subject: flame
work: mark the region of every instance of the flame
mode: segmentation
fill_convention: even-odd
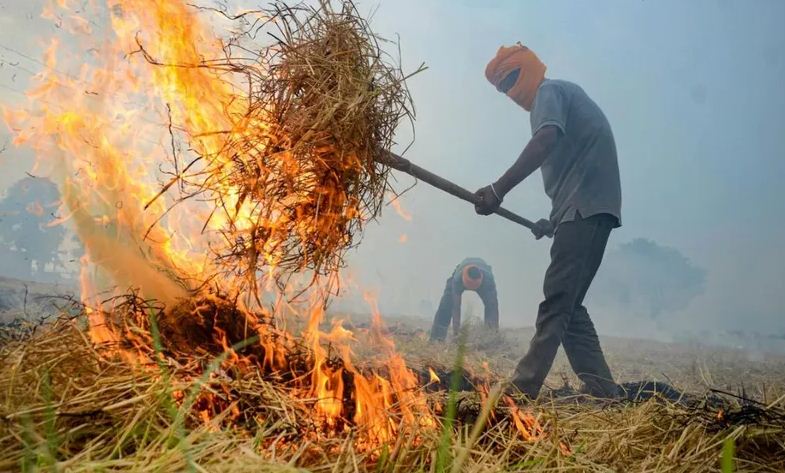
[[[428,367],[429,375],[429,384],[440,384],[441,380],[438,375],[434,372],[432,368]]]
[[[540,440],[544,435],[544,429],[536,418],[531,413],[522,411],[515,403],[513,399],[508,396],[504,396],[504,400],[510,410],[512,419],[518,431],[526,441],[533,442]]]
[[[400,196],[394,196],[390,203],[398,215],[404,220],[408,222],[412,221],[413,217],[411,213],[410,213],[404,209],[400,202]]]
[[[87,305],[91,338],[97,345],[117,347],[122,338],[134,337],[139,352],[118,351],[128,361],[142,366],[151,341],[141,335],[122,332],[108,320],[118,309],[103,302],[107,293],[121,294],[133,287],[144,300],[157,300],[169,309],[185,301],[204,301],[191,309],[192,318],[217,307],[217,301],[200,288],[208,280],[235,296],[247,289],[223,270],[212,256],[233,242],[233,236],[256,229],[250,202],[226,179],[232,165],[227,143],[243,134],[271,132],[262,115],[242,119],[247,105],[230,77],[200,65],[224,55],[223,43],[196,9],[182,1],[116,0],[89,2],[79,15],[68,0],[59,0],[46,6],[44,17],[63,22],[68,41],[52,38],[44,54],[46,67],[34,78],[27,109],[3,109],[3,117],[15,135],[14,144],[33,148],[37,157],[36,172],[53,180],[61,190],[60,224],[71,225],[85,247],[80,274],[82,298]],[[320,281],[302,304],[288,304],[287,287],[274,294],[274,318],[290,312],[308,315],[302,337],[308,350],[310,373],[298,381],[297,391],[327,429],[338,431],[348,425],[357,426],[369,446],[391,441],[406,426],[437,427],[415,372],[409,369],[385,331],[375,295],[364,294],[373,314],[369,340],[378,355],[373,366],[361,369],[352,362],[355,336],[337,320],[324,330],[326,294],[342,277],[332,273]],[[209,168],[217,170],[225,212],[217,212],[199,200],[182,202],[165,191],[181,182],[194,156],[210,157]],[[249,330],[259,336],[260,356],[257,368],[272,373],[287,371],[291,338],[248,315]],[[275,232],[285,217],[274,212],[262,224],[272,235],[258,253],[270,269],[258,291],[271,291],[282,238]],[[215,326],[213,342],[227,352],[226,366],[251,367],[252,361],[232,350],[227,329]],[[526,440],[535,440],[544,434],[536,418],[511,406],[516,427]],[[213,426],[219,397],[209,393],[200,398],[195,411],[203,423]],[[300,233],[314,230],[309,225],[330,225],[328,219],[322,222],[297,222]],[[297,169],[296,182],[307,184],[314,179],[307,171]],[[396,198],[390,203],[404,220],[412,219]],[[292,172],[283,157],[277,172]],[[107,25],[96,25],[91,18],[99,18],[109,16]],[[248,300],[260,301],[262,296],[246,291]],[[440,383],[439,377],[429,368],[431,383]],[[230,227],[238,233],[231,235],[217,231]],[[296,193],[286,198],[297,200],[308,197]],[[234,404],[230,416],[239,417]]]
[[[166,214],[166,206],[162,202],[145,211],[144,205],[157,194],[158,176],[150,172],[161,165],[165,132],[161,120],[165,117],[163,103],[173,103],[172,114],[196,132],[199,124],[216,128],[220,123],[205,124],[207,114],[220,118],[224,115],[195,102],[207,89],[218,96],[227,89],[215,80],[206,81],[204,72],[174,68],[152,68],[143,61],[119,59],[136,49],[136,33],[167,60],[176,63],[194,62],[200,57],[191,44],[218,51],[219,43],[195,32],[204,31],[194,13],[178,2],[109,1],[106,5],[110,16],[111,36],[100,48],[91,48],[91,56],[85,56],[83,44],[92,44],[99,34],[86,26],[90,23],[69,11],[67,2],[47,6],[44,17],[66,18],[69,24],[82,26],[65,29],[73,33],[74,41],[62,42],[53,37],[45,53],[45,69],[34,78],[36,84],[28,93],[32,105],[26,110],[4,110],[5,119],[15,133],[15,145],[25,144],[36,150],[36,169],[58,183],[63,199],[61,213],[75,230],[85,247],[87,268],[82,272],[84,299],[93,301],[96,294],[113,287],[140,287],[144,296],[170,303],[187,296],[190,287],[184,281],[204,275],[206,247],[189,227],[182,213],[168,215],[162,225],[153,225]],[[203,140],[194,145],[210,146]]]
[[[546,437],[545,430],[539,421],[537,417],[530,412],[525,412],[519,408],[511,397],[504,395],[504,401],[509,409],[512,420],[517,430],[525,441],[530,442],[538,442]],[[568,443],[564,441],[559,441],[558,447],[561,454],[567,456],[572,455],[572,451]]]
[[[340,320],[333,321],[331,331],[325,332],[318,329],[324,320],[324,311],[320,306],[313,310],[304,336],[313,354],[315,367],[312,372],[309,395],[316,399],[316,410],[327,425],[334,426],[349,413],[347,407],[353,409],[352,422],[363,429],[371,445],[390,441],[398,430],[399,424],[433,427],[436,423],[422,393],[417,377],[396,351],[394,342],[384,335],[382,322],[375,296],[367,292],[364,296],[371,307],[373,315],[370,344],[378,349],[381,358],[377,362],[387,376],[382,376],[376,371],[367,373],[360,370],[352,363],[352,354],[349,343],[355,339],[352,332],[344,328]],[[325,340],[337,348],[339,363],[331,362],[324,344]],[[354,391],[346,395],[343,375],[350,375],[353,381]],[[398,423],[391,414],[395,410],[400,418]],[[348,405],[346,399],[351,401]]]

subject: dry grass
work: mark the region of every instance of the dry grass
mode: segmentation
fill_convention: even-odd
[[[712,471],[731,464],[748,471],[779,471],[785,467],[784,397],[760,404],[732,399],[675,403],[656,398],[638,402],[604,401],[559,395],[525,406],[501,402],[500,391],[489,386],[517,355],[494,335],[480,334],[467,341],[465,362],[455,348],[428,345],[418,336],[397,335],[399,345],[419,376],[399,381],[381,417],[393,438],[380,443],[372,425],[357,422],[358,412],[339,410],[346,418],[325,422],[320,416],[311,373],[334,375],[349,384],[395,376],[376,367],[348,368],[347,359],[330,356],[329,338],[302,340],[275,329],[271,316],[241,310],[227,299],[207,294],[205,287],[237,277],[249,284],[232,287],[233,297],[257,296],[256,280],[266,270],[275,269],[282,288],[291,274],[335,277],[346,250],[357,243],[364,223],[378,215],[387,186],[387,169],[378,159],[391,146],[396,125],[413,115],[403,73],[389,58],[350,0],[322,1],[315,7],[290,7],[283,3],[235,17],[242,33],[226,44],[226,57],[187,64],[166,64],[149,52],[138,36],[139,52],[156,67],[206,69],[244,91],[220,107],[227,129],[199,129],[199,136],[182,137],[193,147],[184,166],[178,159],[175,143],[178,125],[172,122],[173,176],[157,197],[177,188],[181,193],[177,204],[189,199],[206,201],[225,244],[213,246],[221,274],[202,283],[191,299],[169,310],[133,295],[106,305],[107,337],[90,338],[84,311],[0,342],[0,470],[47,471],[381,471]],[[376,342],[353,347],[363,362],[392,347],[373,331],[356,330],[356,336]],[[451,390],[433,390],[427,379],[428,366],[439,368]],[[249,46],[260,32],[273,34],[274,44],[260,49]],[[426,400],[406,415],[406,397]],[[206,135],[215,136],[219,146],[196,146]],[[457,391],[480,378],[488,380],[476,390]],[[325,400],[352,405],[351,396]],[[112,340],[114,335],[120,339],[97,347],[92,340]],[[93,316],[93,331],[102,327]],[[238,75],[247,87],[238,87]]]
[[[744,349],[702,345],[698,343],[675,342],[671,343],[650,340],[603,336],[600,341],[615,378],[621,383],[648,380],[670,384],[683,392],[702,393],[714,388],[738,394],[743,390],[745,396],[764,402],[771,402],[785,394],[785,355],[776,353],[754,353]],[[469,319],[468,323],[473,325],[472,336],[469,340],[469,352],[473,354],[467,361],[475,373],[485,372],[484,363],[494,375],[511,374],[534,334],[533,328],[504,328],[503,335],[485,332],[480,326],[480,321]],[[457,350],[455,341],[434,344],[427,341],[427,331],[431,321],[412,318],[387,319],[397,345],[406,356],[407,362],[415,367],[438,359],[440,366],[449,366]],[[556,390],[565,384],[577,385],[579,381],[572,371],[565,355],[560,348],[552,370],[546,381],[546,385]],[[364,324],[364,317],[343,315],[342,318],[356,320],[359,325]]]
[[[332,276],[342,264],[346,250],[359,242],[364,224],[380,214],[387,191],[389,169],[378,160],[393,146],[395,130],[402,122],[413,119],[413,105],[405,83],[406,77],[394,58],[382,49],[383,40],[376,36],[350,0],[324,1],[292,6],[277,1],[265,9],[232,16],[220,11],[240,33],[224,43],[225,58],[180,67],[207,68],[234,84],[238,93],[231,104],[224,104],[232,130],[214,130],[212,134],[222,137],[220,147],[201,154],[181,172],[175,161],[174,178],[163,187],[161,195],[171,188],[180,188],[180,201],[195,198],[207,201],[212,209],[210,219],[219,220],[223,244],[214,251],[225,272],[253,284],[259,273],[275,268],[278,282],[283,287],[292,273],[310,272],[317,276]],[[148,52],[140,42],[139,48],[151,65],[169,67]],[[185,136],[187,142],[198,140],[200,136]]]
[[[446,448],[445,472],[455,467],[455,459],[462,459],[461,471],[571,470],[576,471],[719,471],[724,443],[734,438],[736,468],[745,471],[781,471],[785,466],[785,427],[781,423],[785,409],[783,399],[774,400],[766,407],[725,401],[722,421],[715,406],[674,404],[654,398],[643,402],[579,402],[577,397],[542,400],[533,407],[546,435],[526,441],[511,427],[509,418],[499,412],[472,436],[473,425],[482,417],[483,400],[473,392],[456,395],[457,422],[444,441],[440,428],[404,428],[391,444],[369,447],[360,443],[357,431],[325,432],[313,418],[312,400],[299,399],[283,384],[257,370],[226,362],[229,357],[195,359],[190,366],[160,355],[157,365],[133,368],[123,361],[108,359],[88,339],[78,319],[59,322],[30,340],[3,345],[0,373],[0,470],[99,471],[103,470],[210,471],[344,471],[436,471],[438,445]],[[487,335],[470,338],[467,366],[480,366],[485,349],[477,348]],[[432,406],[445,405],[445,392],[429,393]],[[398,335],[409,340],[411,348],[420,343],[416,337]]]

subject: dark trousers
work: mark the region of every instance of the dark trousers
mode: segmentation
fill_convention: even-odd
[[[615,216],[600,214],[583,219],[579,217],[574,221],[561,224],[555,234],[551,249],[551,262],[546,273],[544,283],[544,301],[540,304],[536,322],[536,331],[527,353],[518,364],[513,381],[516,387],[533,399],[537,396],[551,367],[560,344],[562,344],[572,368],[586,386],[589,393],[600,396],[611,396],[615,394],[616,387],[600,346],[597,334],[583,301],[589,287],[601,263],[610,232],[616,222]]]
[[[455,282],[454,277],[449,277],[446,282],[445,289],[436,312],[430,336],[431,341],[445,340],[451,320],[453,327],[453,332],[457,335],[460,329],[461,321],[461,298],[464,290],[460,282]],[[476,291],[484,306],[484,319],[486,327],[497,330],[499,326],[498,298],[494,278],[489,274],[484,277],[482,284]]]

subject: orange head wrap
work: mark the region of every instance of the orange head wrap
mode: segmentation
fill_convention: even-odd
[[[468,265],[462,269],[462,282],[465,289],[470,290],[477,290],[481,285],[483,281],[483,274],[481,270],[475,265]],[[470,273],[472,269],[476,269],[479,275],[475,278],[472,277]]]
[[[486,78],[498,89],[502,81],[511,73],[518,69],[519,73],[517,81],[505,94],[526,110],[530,111],[538,88],[545,76],[546,67],[530,49],[519,43],[510,47],[501,46],[496,55],[488,64],[485,71]]]

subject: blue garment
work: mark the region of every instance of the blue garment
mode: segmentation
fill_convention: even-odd
[[[452,322],[454,334],[457,335],[461,324],[461,304],[462,294],[466,289],[463,284],[462,272],[467,265],[475,265],[483,274],[483,280],[480,286],[476,291],[484,306],[484,319],[486,327],[498,331],[499,323],[498,300],[495,282],[491,267],[483,260],[479,258],[467,258],[458,265],[446,281],[444,291],[435,315],[430,337],[432,341],[445,339],[451,322]]]

